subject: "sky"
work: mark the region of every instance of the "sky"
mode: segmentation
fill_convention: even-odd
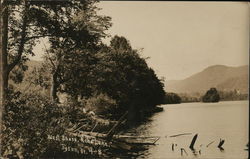
[[[239,66],[248,64],[249,42],[249,4],[246,2],[195,2],[139,1],[101,1],[98,6],[103,9],[98,14],[110,16],[112,19],[113,26],[106,32],[113,36],[117,35],[126,37],[130,42],[134,49],[138,49],[143,48],[142,57],[150,57],[147,61],[149,66],[153,68],[159,77],[163,77],[167,80],[178,80],[186,78],[193,74],[201,71],[211,65],[216,65]],[[39,52],[33,59],[39,59]]]

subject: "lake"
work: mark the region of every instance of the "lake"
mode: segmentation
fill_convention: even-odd
[[[159,136],[161,137],[157,144],[150,146],[145,150],[138,153],[138,158],[212,158],[248,158],[248,151],[245,150],[247,144],[249,140],[248,136],[249,130],[249,105],[248,101],[224,101],[226,102],[212,103],[189,103],[162,105],[164,107],[164,111],[153,115],[148,121],[136,128],[128,131],[128,133],[151,136]],[[194,146],[196,152],[195,154],[188,148],[195,133],[199,135]],[[223,145],[224,150],[221,150],[217,147],[221,138],[226,141]],[[181,134],[184,133],[188,133],[189,134],[176,137],[169,137],[173,135]],[[186,150],[187,154],[181,155],[181,147]],[[172,144],[177,144],[172,152]],[[207,148],[207,145],[212,142],[212,143]]]

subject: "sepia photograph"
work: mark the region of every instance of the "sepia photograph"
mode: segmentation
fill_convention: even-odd
[[[204,2],[190,1],[121,1],[84,0],[0,0],[0,159],[83,159],[107,158],[122,159],[138,158],[155,159],[249,159],[249,64],[250,6],[249,2],[223,1]]]

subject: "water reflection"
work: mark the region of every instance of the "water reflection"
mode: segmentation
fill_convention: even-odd
[[[157,143],[157,145],[149,145],[144,147],[144,149],[126,153],[123,157],[156,158],[211,158],[248,158],[248,151],[246,151],[246,142],[248,140],[248,101],[235,101],[233,102],[207,103],[193,103],[174,105],[166,105],[163,112],[155,114],[150,120],[137,127],[126,131],[131,135],[161,136],[160,140]],[[192,149],[189,148],[191,142],[196,134],[199,134]]]

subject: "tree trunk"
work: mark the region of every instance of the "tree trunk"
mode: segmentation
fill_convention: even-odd
[[[1,75],[0,82],[1,80],[0,93],[1,106],[0,113],[0,118],[2,118],[2,113],[4,110],[3,105],[6,101],[7,92],[9,75],[12,69],[20,62],[21,58],[24,48],[26,34],[27,22],[27,17],[26,13],[24,14],[21,35],[21,39],[17,54],[18,54],[15,60],[10,64],[8,64],[8,21],[9,17],[8,0],[2,0],[2,2],[0,5],[1,10],[0,19],[0,40],[1,38],[0,45],[0,71]],[[27,8],[27,6],[25,3],[25,7]]]
[[[6,97],[6,93],[8,86],[8,75],[9,73],[7,61],[8,52],[7,54],[8,36],[8,10],[7,6],[6,1],[3,1],[3,3],[1,7],[1,12],[3,13],[1,17],[1,45],[2,43],[1,48],[1,101],[4,102],[5,102]]]
[[[2,26],[3,22],[3,16],[4,15],[0,14],[0,61],[1,59],[0,64],[0,74],[1,72],[0,79],[0,103],[1,101],[0,106],[0,120],[2,119],[3,101],[3,93],[4,89],[3,84],[3,54],[2,56],[3,52],[2,42],[3,36],[3,24]],[[2,8],[3,6],[1,0],[0,2],[0,13],[2,13]]]
[[[57,78],[57,72],[56,72],[52,74],[51,89],[51,100],[54,102],[58,103],[59,101],[57,94],[58,85]]]
[[[0,133],[2,132],[2,128],[3,124],[2,120],[4,109],[4,105],[6,101],[7,90],[8,86],[8,76],[9,72],[7,66],[7,56],[8,34],[8,15],[7,0],[3,0],[1,4],[0,5],[0,46],[0,71],[1,75],[0,76],[0,103]],[[0,137],[0,146],[2,142]]]

